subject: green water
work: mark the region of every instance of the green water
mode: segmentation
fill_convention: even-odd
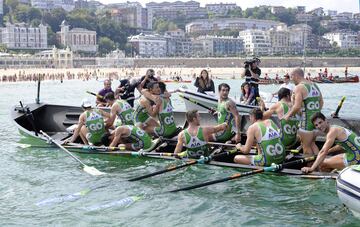
[[[83,162],[109,174],[99,177],[91,176],[81,170],[81,166],[59,149],[51,148],[21,148],[17,146],[22,136],[17,131],[9,116],[9,108],[20,100],[26,103],[34,102],[36,95],[36,83],[19,83],[17,84],[0,84],[0,121],[2,125],[1,135],[0,196],[0,226],[20,225],[25,226],[90,226],[233,226],[248,225],[257,226],[261,225],[272,226],[359,226],[359,222],[341,203],[336,195],[335,180],[309,180],[276,175],[261,174],[186,192],[171,194],[162,192],[191,184],[223,177],[236,173],[236,169],[199,165],[193,166],[137,182],[127,182],[126,179],[164,168],[173,163],[151,159],[101,156],[97,155],[77,155]],[[52,103],[78,105],[84,97],[93,98],[86,94],[85,90],[97,91],[103,84],[99,82],[66,81],[62,84],[58,82],[52,81],[42,83],[41,94],[41,101]],[[330,85],[320,85],[325,99],[324,111],[328,113],[334,110],[343,94],[347,97],[340,115],[358,116],[360,91],[360,84],[350,84]],[[75,201],[59,203],[47,206],[38,206],[34,204],[45,199],[73,193],[92,187],[103,185],[107,186],[93,191]],[[115,206],[107,209],[88,212],[85,208],[137,195],[146,197],[126,207]],[[181,100],[174,96],[174,106],[178,109],[185,108]],[[239,88],[241,81],[229,81],[235,94]],[[276,90],[277,86],[262,86],[261,90],[271,92]],[[169,88],[174,88],[179,84],[171,84]]]

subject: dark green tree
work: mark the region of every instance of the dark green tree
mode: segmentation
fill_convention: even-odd
[[[100,37],[98,42],[99,48],[98,50],[100,55],[102,56],[110,52],[111,51],[116,49],[116,45],[114,41],[113,41],[107,37]]]

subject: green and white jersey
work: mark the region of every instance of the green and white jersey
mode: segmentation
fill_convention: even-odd
[[[131,125],[126,125],[130,131],[130,135],[128,136],[130,139],[133,145],[132,145],[134,150],[144,149],[145,150],[151,147],[152,143],[151,137],[150,137],[148,133],[138,127]]]
[[[105,131],[105,126],[104,119],[99,110],[93,110],[91,111],[86,111],[86,120],[85,125],[88,130],[90,137],[88,138],[90,143],[95,144],[97,144],[101,142],[101,137],[104,135]]]
[[[321,111],[320,104],[320,97],[321,93],[319,88],[318,87],[315,83],[302,83],[306,89],[308,93],[307,97],[303,100],[303,105],[301,110],[302,116],[301,115],[302,118],[300,124],[300,128],[310,131],[311,131],[316,128],[315,127],[311,121],[311,118],[314,113],[319,112]]]
[[[345,150],[345,154],[344,158],[346,159],[345,162],[347,165],[351,165],[360,164],[360,137],[357,135],[352,131],[343,127],[334,125],[330,127],[335,127],[343,129],[346,134],[347,138],[341,141],[337,140],[335,140],[335,144],[339,145]]]
[[[290,147],[296,143],[297,139],[297,134],[299,121],[297,118],[297,116],[293,116],[287,121],[284,120],[286,119],[282,119],[280,120],[281,132],[281,140],[284,146],[286,147]],[[279,101],[283,110],[283,115],[285,116],[290,110],[290,109],[287,103]]]
[[[137,101],[135,110],[133,114],[134,114],[134,122],[135,124],[140,123],[146,123],[151,117],[147,111],[145,107],[141,106],[139,102],[138,103]]]
[[[258,124],[261,134],[261,140],[257,142],[262,153],[263,157],[263,161],[262,165],[265,166],[269,166],[273,163],[278,164],[282,163],[285,159],[285,148],[281,141],[280,136],[280,130],[272,120],[268,120],[272,123],[271,124],[270,126],[266,126],[263,121],[258,123]]]
[[[120,106],[121,112],[118,112],[117,115],[120,120],[121,120],[123,125],[134,125],[134,111],[132,108],[129,103],[124,100],[116,100],[116,104]]]
[[[188,131],[188,129],[186,129],[184,130],[185,142],[185,146],[187,149],[187,155],[192,158],[199,158],[202,156],[208,156],[209,154],[209,149],[207,143],[203,134],[203,129],[200,127],[199,126],[196,136],[192,136]]]
[[[220,124],[224,123],[224,122],[228,123],[229,127],[227,129],[216,134],[215,139],[220,142],[225,142],[229,140],[233,137],[234,133],[234,130],[235,122],[233,114],[227,110],[228,103],[231,101],[229,99],[218,103],[217,109],[218,115],[217,123]]]
[[[156,127],[155,129],[155,133],[159,136],[168,137],[173,136],[177,129],[174,119],[173,112],[173,108],[171,104],[171,101],[164,98],[161,98],[162,102],[162,108],[159,113],[158,118],[160,123],[160,127]]]

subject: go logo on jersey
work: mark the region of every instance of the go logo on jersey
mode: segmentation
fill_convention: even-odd
[[[312,101],[309,101],[311,102],[307,103],[306,107],[308,108],[306,109],[312,110],[316,110],[320,109],[320,105],[319,101],[314,101],[316,102]]]
[[[290,126],[289,124],[285,124],[283,128],[285,133],[289,135],[293,135],[297,133],[297,127],[296,125]]]
[[[141,137],[144,136],[145,132],[143,130],[137,129],[136,132],[137,135]]]
[[[133,114],[129,113],[127,115],[126,113],[124,117],[126,121],[131,121],[133,116],[131,115]]]
[[[167,116],[169,117],[165,117],[164,120],[165,124],[169,125],[173,123],[174,123],[174,117],[172,116]]]
[[[355,137],[354,139],[354,143],[359,147],[360,147],[360,137]]]
[[[103,124],[100,122],[96,122],[98,123],[90,124],[89,127],[90,131],[97,131],[102,129],[103,128]]]
[[[269,154],[271,156],[281,155],[282,154],[284,150],[283,151],[283,146],[281,144],[277,143],[276,145],[271,145],[267,146],[266,150],[267,154]]]

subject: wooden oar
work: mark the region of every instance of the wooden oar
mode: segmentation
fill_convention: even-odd
[[[347,97],[343,96],[339,103],[335,112],[332,116],[334,118],[338,118],[338,116],[340,109],[341,109],[344,102],[346,98]]]
[[[69,151],[60,144],[57,142],[46,133],[41,130],[40,129],[40,133],[48,139],[54,144],[60,148],[62,150],[68,154],[74,159],[80,163],[83,167],[83,170],[88,173],[92,175],[98,176],[96,175],[101,175],[105,174],[105,173],[98,170],[94,167],[87,166],[87,165],[83,163],[80,159],[75,156]]]
[[[100,95],[90,91],[86,91],[86,93],[90,94],[97,97],[101,99],[104,99],[104,96]]]
[[[224,152],[217,154],[212,155],[195,160],[190,160],[183,164],[175,166],[171,166],[165,169],[151,173],[137,177],[129,179],[129,181],[135,181],[147,178],[158,175],[164,173],[172,171],[178,169],[192,165],[200,163],[206,163],[212,160],[212,159],[224,156],[238,152],[235,148],[234,150],[232,150]]]
[[[280,170],[283,168],[290,167],[295,165],[304,163],[315,160],[316,156],[311,156],[313,157],[309,157],[289,162],[281,164],[275,164],[268,167],[263,168],[250,171],[241,173],[237,173],[225,178],[222,178],[217,180],[209,181],[194,185],[181,188],[172,190],[168,192],[176,192],[189,190],[198,188],[210,185],[227,181],[236,179],[242,177],[256,174],[266,172],[271,172]]]

